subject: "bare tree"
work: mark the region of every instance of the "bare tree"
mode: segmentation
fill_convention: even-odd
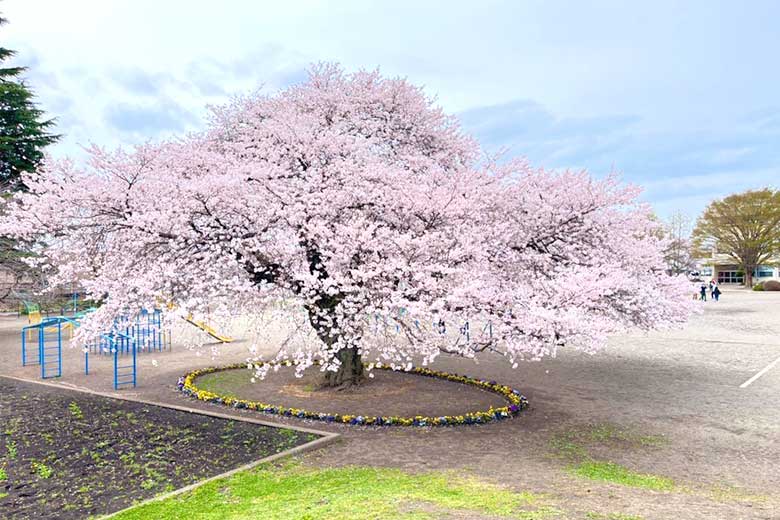
[[[695,267],[695,262],[692,253],[691,240],[692,220],[688,215],[678,211],[671,215],[669,219],[665,222],[664,230],[668,245],[664,250],[664,256],[667,266],[667,272],[672,275],[689,274]]]

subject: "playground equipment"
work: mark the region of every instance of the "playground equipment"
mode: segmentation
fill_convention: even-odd
[[[372,328],[374,333],[387,331],[388,325],[388,317],[378,314],[374,314],[372,318],[370,314],[367,319],[367,324]],[[462,340],[467,344],[471,343],[472,339],[472,326],[469,320],[465,320],[458,328],[457,340],[458,344]],[[448,335],[447,323],[443,319],[439,319],[431,323],[432,329],[442,336]],[[481,338],[487,337],[491,342],[493,339],[493,325],[491,321],[486,321],[479,331]],[[419,320],[414,320],[414,325],[418,331],[422,328]],[[400,334],[400,326],[395,322],[394,329],[396,334]],[[406,313],[406,309],[400,309],[398,312],[401,317]]]
[[[162,328],[162,313],[158,310],[151,312],[143,310],[133,318],[122,318],[115,320],[112,330],[101,334],[84,348],[84,367],[85,375],[89,375],[89,354],[113,355],[114,389],[130,385],[137,386],[137,354],[145,352],[161,352],[166,349],[171,350],[170,334]],[[71,317],[60,316],[44,319],[39,323],[22,327],[22,365],[41,365],[41,378],[61,377],[62,373],[62,355],[63,333],[68,332],[72,338],[74,329],[80,325],[80,320],[87,312],[78,313]]]
[[[36,311],[31,311],[27,313],[28,319],[28,324],[38,324],[42,321],[42,317],[40,311],[38,310],[34,310]]]
[[[90,352],[98,354],[111,354],[114,347],[121,354],[131,354],[131,342],[139,352],[148,352],[170,350],[171,346],[171,340],[169,332],[162,328],[162,314],[160,310],[150,312],[143,310],[133,318],[122,317],[115,320],[111,331],[103,334],[95,341],[88,345]]]
[[[78,323],[70,318],[63,317],[45,318],[36,324],[29,325],[22,328],[22,365],[41,365],[41,378],[45,379],[62,376],[62,341],[63,331],[70,331],[72,336],[73,329]]]
[[[136,338],[120,332],[112,332],[107,334],[101,334],[98,343],[101,352],[109,353],[113,356],[113,384],[115,391],[126,385],[131,385],[135,387],[137,383],[137,366],[138,342]],[[85,353],[85,373],[88,374],[88,358],[90,350],[89,347]],[[124,354],[129,354],[129,361],[124,361]]]
[[[223,343],[229,343],[233,341],[233,338],[221,334],[212,327],[206,323],[202,321],[197,321],[190,315],[185,318],[184,317],[185,321],[191,324],[205,332],[210,336]]]
[[[19,307],[20,305],[19,313],[29,315],[34,312],[40,314],[40,307],[38,303],[33,302],[29,294],[13,290],[12,289],[12,294],[15,298],[19,300]]]
[[[222,343],[229,343],[233,341],[233,338],[219,333],[219,332],[204,321],[195,320],[192,314],[190,314],[186,317],[182,316],[182,319],[188,323],[196,327],[215,339]],[[174,310],[177,306],[169,300],[166,305],[169,310]]]
[[[27,313],[28,319],[28,325],[37,325],[41,323],[42,319],[40,312],[36,310],[37,311],[32,311]],[[30,336],[29,340],[33,340],[33,335],[37,333],[37,329],[30,327],[28,333]]]
[[[87,347],[85,354],[87,360],[90,352],[113,355],[114,390],[130,384],[134,388],[137,384],[137,357],[139,353],[150,352],[161,352],[166,349],[171,350],[171,343],[170,334],[162,328],[162,314],[160,310],[149,311],[143,310],[132,319],[124,317],[116,320],[111,331],[100,335],[98,339]]]
[[[44,312],[39,303],[35,301],[37,297],[34,295],[22,290],[12,290],[11,294],[19,301],[19,307],[18,311],[19,315],[27,315],[30,324],[34,324],[40,322],[41,315],[45,314],[47,318],[56,312],[50,304]],[[89,303],[83,300],[79,300],[81,294],[74,288],[68,297],[70,301],[63,299],[58,300],[60,306],[59,311],[61,316],[67,313],[77,314],[79,311],[79,307]]]

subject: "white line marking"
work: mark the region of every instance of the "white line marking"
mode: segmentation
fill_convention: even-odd
[[[780,362],[780,357],[779,357],[765,367],[748,380],[741,385],[740,384],[740,388],[745,388],[754,382]]]

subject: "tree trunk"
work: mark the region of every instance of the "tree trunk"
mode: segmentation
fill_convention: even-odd
[[[357,347],[350,347],[339,350],[336,356],[341,362],[338,371],[327,371],[325,374],[324,386],[329,387],[356,386],[364,381],[364,369],[362,360]]]
[[[337,371],[326,371],[323,383],[323,387],[343,387],[356,386],[364,381],[364,369],[357,345],[352,347],[343,347],[337,352],[335,357],[339,360],[340,364]],[[310,322],[321,341],[331,348],[339,341],[340,334],[332,331],[338,330],[340,324],[333,311],[338,302],[337,298],[324,296],[317,299],[316,306],[306,306]]]

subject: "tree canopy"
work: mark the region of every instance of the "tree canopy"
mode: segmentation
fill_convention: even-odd
[[[30,89],[20,77],[27,68],[16,66],[1,66],[0,71],[0,185],[4,191],[19,189],[21,172],[34,172],[43,158],[43,149],[57,140],[58,137],[50,132],[54,125],[54,120],[45,118],[44,112],[35,105],[34,96]],[[15,56],[15,51],[0,46],[0,64]],[[4,18],[0,18],[0,26],[7,22]]]
[[[81,337],[98,332],[125,310],[168,303],[180,314],[204,312],[207,307],[233,313],[258,312],[282,303],[298,306],[308,320],[281,344],[278,359],[293,359],[300,370],[321,361],[329,384],[357,383],[363,376],[363,361],[400,367],[432,362],[441,351],[471,357],[487,349],[504,355],[510,363],[554,354],[563,346],[591,351],[605,344],[607,334],[633,327],[652,329],[685,321],[691,310],[688,282],[665,274],[663,243],[648,208],[637,202],[638,190],[610,177],[597,181],[584,172],[536,170],[523,160],[484,161],[478,146],[418,88],[404,80],[364,71],[348,74],[335,65],[314,66],[307,81],[272,95],[250,95],[214,109],[208,130],[179,140],[112,152],[94,148],[86,168],[67,161],[52,161],[41,172],[24,177],[31,190],[16,197],[17,208],[0,223],[0,231],[25,240],[53,237],[42,251],[62,282],[79,280],[92,298],[107,295],[106,303],[79,328]],[[453,333],[468,320],[474,331],[469,338]]]
[[[780,191],[767,188],[760,190],[752,190],[729,196],[711,203],[697,221],[693,234],[694,244],[700,256],[704,257],[713,251],[727,255],[744,270],[746,286],[752,287],[753,271],[759,266],[774,261],[780,252]]]

